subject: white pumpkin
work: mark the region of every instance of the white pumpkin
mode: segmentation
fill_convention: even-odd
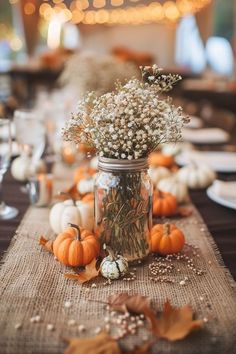
[[[161,180],[157,185],[157,188],[162,191],[164,192],[168,192],[175,196],[177,200],[178,203],[182,203],[187,201],[188,199],[188,189],[187,185],[177,180],[178,179],[174,176],[172,176]]]
[[[89,176],[88,178],[80,180],[77,184],[77,189],[79,193],[84,194],[89,193],[94,191],[94,185],[95,177],[93,176]]]
[[[79,226],[88,230],[93,230],[94,222],[94,202],[88,202],[78,201],[74,202],[71,198],[62,202],[56,203],[51,209],[49,217],[50,225],[53,231],[58,234],[63,231],[67,228],[69,223]]]
[[[171,174],[170,170],[168,168],[160,166],[161,167],[151,167],[148,169],[148,173],[154,185],[155,184],[156,184],[162,179],[170,176]]]
[[[103,277],[104,277],[111,280],[118,279],[123,276],[128,272],[128,262],[123,256],[119,255],[115,256],[114,252],[108,247],[106,245],[104,248],[108,251],[109,255],[102,260],[100,267],[100,271]]]
[[[94,169],[98,170],[98,158],[99,157],[95,156],[90,160],[90,167]]]
[[[161,149],[162,153],[168,155],[175,156],[182,152],[183,151],[193,150],[193,145],[189,143],[185,142],[175,142],[177,143],[173,143],[163,144],[163,145]]]
[[[43,160],[39,160],[36,164],[32,165],[31,159],[29,157],[25,156],[19,156],[13,160],[11,167],[11,173],[13,177],[14,178],[19,181],[23,181],[21,182],[27,181],[29,174],[44,173],[46,172],[46,166],[44,161]]]
[[[212,169],[205,165],[198,165],[194,163],[193,163],[181,168],[177,173],[177,176],[178,180],[184,183],[190,188],[194,189],[201,188],[205,188],[211,184],[214,180],[216,178],[216,174],[215,173]]]

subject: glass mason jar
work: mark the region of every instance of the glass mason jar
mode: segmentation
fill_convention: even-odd
[[[95,233],[99,236],[102,243],[110,246],[113,251],[123,256],[129,261],[141,260],[149,254],[149,242],[150,232],[152,225],[152,184],[147,171],[148,166],[146,159],[128,160],[121,160],[101,157],[99,160],[98,167],[99,171],[95,183]]]

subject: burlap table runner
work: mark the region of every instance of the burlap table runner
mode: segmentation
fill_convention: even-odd
[[[38,245],[39,236],[43,234],[49,238],[54,238],[48,222],[49,209],[30,207],[26,213],[2,262],[0,273],[0,353],[13,354],[27,354],[62,353],[65,346],[63,338],[80,335],[77,325],[82,324],[87,328],[83,336],[93,335],[96,327],[103,325],[103,321],[106,311],[104,304],[92,300],[100,300],[105,301],[110,294],[123,291],[131,293],[138,293],[151,297],[155,308],[160,311],[164,302],[168,297],[172,304],[178,306],[190,303],[198,318],[204,318],[206,322],[204,328],[182,341],[171,343],[160,341],[152,351],[156,353],[173,353],[177,354],[206,353],[228,353],[233,354],[236,350],[236,338],[235,333],[236,311],[235,283],[224,266],[215,244],[202,219],[195,208],[191,216],[175,221],[185,233],[188,243],[198,246],[195,259],[196,265],[204,271],[204,275],[198,275],[180,261],[169,277],[176,283],[152,282],[148,265],[152,260],[138,266],[136,271],[137,279],[133,281],[118,280],[105,287],[103,280],[95,280],[96,287],[91,287],[91,283],[82,286],[75,282],[65,279],[64,274],[68,269],[53,259],[53,255],[46,252]],[[38,314],[41,318],[40,323],[33,323],[29,320]],[[53,324],[55,328],[53,332],[47,329],[47,324]],[[70,327],[68,320],[76,320],[76,325]],[[138,339],[135,335],[131,340],[134,344],[138,344]],[[19,323],[23,325],[19,330],[14,327]],[[64,307],[69,300],[71,307]],[[183,286],[179,283],[188,278]]]

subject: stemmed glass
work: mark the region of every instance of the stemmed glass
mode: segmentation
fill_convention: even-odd
[[[1,188],[3,177],[3,176],[7,170],[10,164],[11,156],[11,145],[12,145],[10,121],[7,119],[0,119],[0,191],[1,193]],[[5,220],[14,218],[18,213],[18,211],[16,208],[8,206],[3,202],[0,192],[0,220]]]
[[[20,148],[21,154],[29,158],[30,162],[29,177],[31,173],[30,170],[34,171],[34,167],[37,163],[41,157],[44,151],[45,147],[45,127],[43,122],[38,115],[36,111],[24,110],[17,110],[14,114],[14,120],[16,132],[16,139],[18,144]]]

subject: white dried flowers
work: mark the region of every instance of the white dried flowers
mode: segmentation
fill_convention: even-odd
[[[77,143],[86,143],[95,147],[99,155],[105,157],[130,160],[147,157],[150,152],[156,149],[159,144],[167,142],[180,141],[182,128],[188,119],[183,114],[181,107],[175,107],[169,97],[165,98],[159,96],[160,93],[165,92],[172,89],[174,83],[182,78],[177,75],[162,75],[160,70],[155,65],[152,67],[147,67],[141,68],[143,81],[136,79],[132,79],[123,85],[117,84],[116,90],[98,97],[92,93],[88,93],[83,100],[79,102],[77,111],[68,122],[64,132],[64,136],[67,140],[71,140]]]

